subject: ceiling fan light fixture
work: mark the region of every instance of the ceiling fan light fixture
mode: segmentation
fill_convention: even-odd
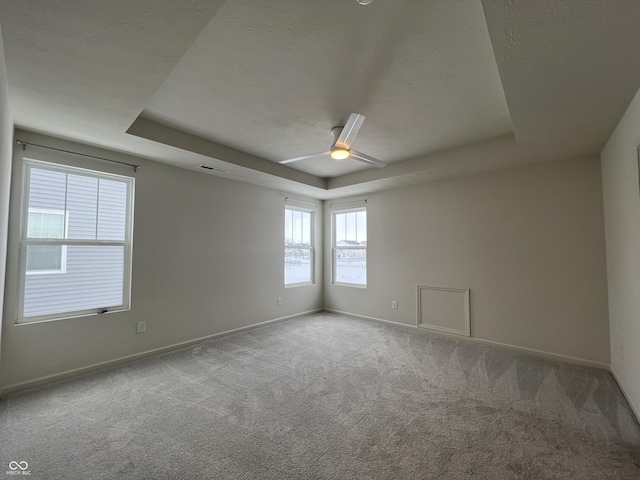
[[[343,148],[339,147],[333,147],[330,154],[333,159],[337,160],[341,160],[345,159],[349,157],[349,151]]]
[[[387,163],[351,149],[351,145],[365,119],[364,115],[352,113],[344,126],[335,126],[331,131],[334,137],[334,141],[330,150],[315,154],[302,156],[279,161],[280,164],[287,164],[301,161],[320,156],[329,156],[333,159],[338,160],[343,160],[349,158],[370,165],[381,168],[387,165]]]

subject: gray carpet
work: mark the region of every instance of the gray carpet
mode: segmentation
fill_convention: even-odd
[[[10,461],[28,461],[31,478],[62,479],[537,479],[640,479],[640,429],[609,372],[558,363],[499,349],[390,326],[328,314],[319,314],[222,338],[185,349],[7,397],[0,402],[0,458],[6,471]]]

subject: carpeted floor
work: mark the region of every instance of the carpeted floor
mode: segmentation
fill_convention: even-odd
[[[319,314],[218,339],[192,347],[6,397],[0,403],[0,460],[8,472],[8,463],[26,461],[33,479],[497,479],[640,479],[640,430],[615,382],[608,372],[553,362],[526,355],[386,325],[329,314]]]

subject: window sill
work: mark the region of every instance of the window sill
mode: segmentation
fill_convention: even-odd
[[[68,315],[50,318],[26,317],[18,319],[14,324],[15,326],[19,326],[36,324],[54,322],[64,320],[69,320],[79,318],[123,312],[132,310],[129,306],[128,307],[120,308],[109,310],[105,312],[94,311],[88,312],[73,312]],[[34,318],[33,320],[29,320],[29,318]]]
[[[285,289],[303,287],[308,286],[312,286],[315,284],[312,282],[302,282],[304,283],[286,284],[285,285]]]
[[[367,289],[367,285],[355,284],[347,283],[333,282],[332,284],[333,286],[350,287],[354,288]]]

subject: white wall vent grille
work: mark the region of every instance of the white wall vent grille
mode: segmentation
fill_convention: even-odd
[[[470,290],[466,289],[426,286],[417,286],[417,326],[430,329],[470,337],[470,326],[469,303]]]
[[[209,165],[201,164],[199,166],[198,164],[198,169],[208,173],[224,174],[229,172],[228,171],[215,167]]]

